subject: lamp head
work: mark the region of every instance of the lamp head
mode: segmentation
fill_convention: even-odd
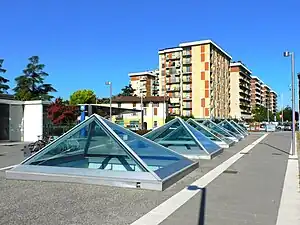
[[[110,81],[106,81],[105,84],[106,85],[110,85],[112,83]]]
[[[285,57],[289,57],[290,56],[290,52],[286,51],[283,53],[284,58]]]

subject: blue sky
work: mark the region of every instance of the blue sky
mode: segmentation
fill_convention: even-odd
[[[258,76],[279,94],[283,92],[285,104],[289,104],[290,60],[281,56],[284,50],[294,51],[296,55],[296,72],[300,72],[300,66],[297,54],[300,58],[300,19],[299,14],[300,2],[296,0],[287,0],[281,1],[263,0],[242,1],[234,0],[213,0],[209,1],[191,0],[153,0],[149,1],[133,0],[89,0],[85,1],[73,0],[53,0],[49,1],[33,0],[11,0],[1,2],[1,9],[0,58],[6,59],[3,65],[7,70],[6,77],[11,80],[10,85],[15,86],[14,77],[18,76],[27,63],[27,58],[33,55],[40,55],[41,62],[46,64],[45,71],[51,74],[47,80],[52,83],[59,92],[55,95],[67,98],[74,90],[87,88],[94,90],[99,97],[108,96],[109,90],[104,84],[106,80],[113,81],[113,93],[118,93],[122,87],[128,83],[128,73],[138,71],[157,68],[158,64],[158,49],[176,46],[181,42],[205,39],[212,39],[230,54],[234,60],[241,60],[252,70],[254,75]]]

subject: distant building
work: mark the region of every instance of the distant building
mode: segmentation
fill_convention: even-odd
[[[256,76],[251,76],[251,82],[250,80],[251,86],[250,85],[251,91],[251,109],[255,109],[254,108],[262,105],[262,88],[263,82]]]
[[[166,96],[170,97],[169,113],[173,115],[192,116],[200,118],[219,117],[228,117],[230,113],[230,100],[229,96],[230,82],[229,66],[231,57],[228,53],[211,40],[204,40],[200,41],[182,43],[177,47],[171,48],[167,48],[159,50],[159,66],[160,96]]]
[[[134,90],[134,95],[139,96],[149,96],[158,96],[159,92],[159,80],[158,76],[159,72],[158,70],[154,70],[152,71],[146,71],[133,73],[129,73],[130,81],[130,83],[135,91]]]
[[[144,121],[144,127],[148,129],[152,129],[161,126],[165,124],[165,121],[168,115],[168,108],[169,98],[161,96],[147,96],[143,99]],[[141,98],[134,96],[120,96],[112,99],[112,107],[117,107],[127,109],[141,109]],[[111,119],[116,123],[125,127],[130,126],[141,125],[141,112],[135,112],[127,114],[122,114],[115,116]],[[109,104],[100,104],[104,106],[109,106]]]
[[[231,118],[242,119],[250,119],[251,117],[251,83],[250,85],[251,77],[251,73],[252,73],[243,63],[239,61],[240,62],[234,62],[230,64],[230,108],[230,114]]]
[[[275,91],[271,90],[270,93],[270,110],[272,113],[276,113],[277,109],[277,93]]]

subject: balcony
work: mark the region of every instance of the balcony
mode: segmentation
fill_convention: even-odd
[[[180,88],[178,87],[167,87],[167,92],[175,92],[180,91]]]
[[[180,104],[168,104],[168,107],[171,108],[180,108]]]
[[[191,109],[192,108],[192,104],[190,103],[186,103],[184,104],[183,105],[183,109]]]
[[[166,80],[166,84],[173,84],[180,83],[180,79],[179,78],[171,77],[171,78]]]
[[[183,79],[184,84],[185,83],[189,83],[193,81],[192,80],[191,76],[184,76]]]
[[[191,86],[183,86],[183,91],[192,91],[192,90]]]
[[[183,52],[183,56],[191,56],[191,51],[189,50],[184,50]]]
[[[187,96],[183,96],[183,101],[192,101],[192,97],[189,95],[185,95]]]
[[[192,64],[192,60],[190,59],[184,59],[183,61],[183,65],[185,65]]]
[[[183,72],[183,75],[190,74],[193,72],[190,70],[183,70],[182,74]]]

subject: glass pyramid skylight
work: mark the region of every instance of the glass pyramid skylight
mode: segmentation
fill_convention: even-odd
[[[192,158],[197,158],[210,159],[219,152],[222,151],[222,148],[216,144],[199,131],[181,119],[182,118],[177,117],[164,125],[144,135],[145,137],[166,147],[170,148],[175,151],[187,157]]]
[[[217,124],[220,126],[221,126],[226,129],[233,133],[238,137],[243,138],[245,137],[242,133],[229,122],[227,120],[223,120],[223,121]]]
[[[192,161],[175,152],[149,140],[107,120],[97,115],[93,115],[78,125],[14,168],[10,170],[6,171],[6,177],[11,179],[56,181],[97,184],[126,187],[158,190],[162,190],[173,183],[189,172],[198,167],[198,163]]]
[[[246,130],[233,120],[230,120],[230,123],[243,134],[247,136],[248,135],[250,134],[246,131],[248,130]]]
[[[211,130],[200,123],[196,122],[194,119],[191,119],[187,120],[188,125],[189,124],[206,136],[208,138],[223,148],[228,148],[235,142],[231,140],[213,130]]]
[[[222,127],[218,125],[209,119],[195,119],[196,122],[200,123],[211,130],[212,131],[214,131],[218,133],[235,142],[237,142],[241,139],[240,137],[236,137],[236,135]]]

